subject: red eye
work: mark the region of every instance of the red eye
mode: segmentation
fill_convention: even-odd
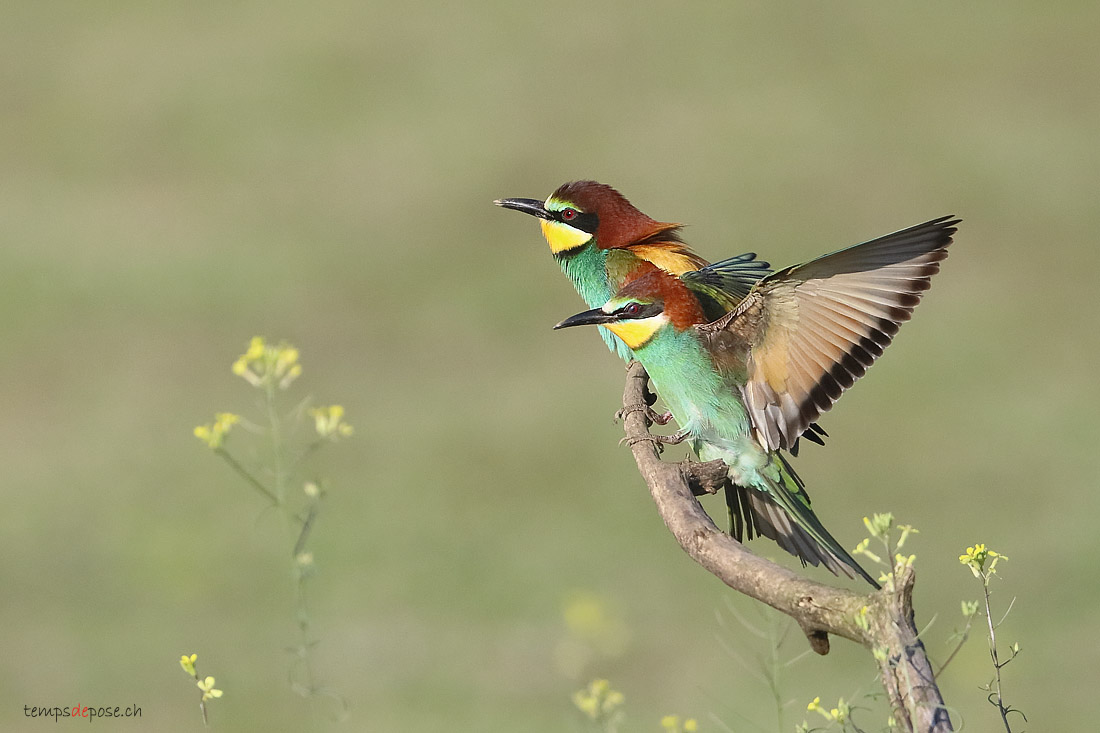
[[[639,314],[642,310],[641,305],[635,302],[632,302],[626,306],[623,310],[624,313],[631,316],[635,316]]]
[[[577,216],[577,211],[571,208],[566,208],[561,212],[561,216],[564,221],[570,221],[574,220]]]

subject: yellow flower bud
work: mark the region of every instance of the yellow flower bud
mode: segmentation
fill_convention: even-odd
[[[263,337],[259,336],[254,336],[251,340],[248,348],[243,358],[248,361],[255,361],[259,359],[263,356],[265,348],[265,341]]]

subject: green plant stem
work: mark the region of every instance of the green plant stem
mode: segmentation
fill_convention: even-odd
[[[272,465],[275,484],[275,495],[278,499],[278,505],[282,506],[286,496],[286,476],[283,464],[281,422],[276,408],[275,387],[274,382],[268,381],[265,387],[265,401],[269,424],[272,449]]]
[[[311,505],[302,526],[292,552],[292,558],[297,572],[296,595],[296,611],[300,637],[300,659],[305,668],[306,696],[310,698],[312,707],[312,698],[317,689],[312,662],[312,643],[310,639],[310,622],[308,610],[306,583],[307,579],[306,570],[298,561],[299,556],[304,551],[315,519],[319,511],[319,501],[314,501]]]
[[[882,538],[886,559],[889,564],[890,570],[890,589],[897,589],[897,562],[895,556],[896,552],[891,546],[888,530]]]
[[[222,457],[236,473],[271,502],[273,506],[280,507],[281,503],[276,495],[246,469],[230,454],[222,448],[215,448],[215,453]]]
[[[310,625],[305,584],[306,578],[299,572],[296,590],[296,594],[299,634],[299,658],[305,672],[304,696],[312,699],[316,686],[311,654],[313,643],[310,639]]]
[[[318,506],[315,502],[310,508],[308,513],[304,520],[292,553],[292,558],[296,560],[300,553],[303,552],[314,522],[319,510]]]
[[[268,419],[272,461],[272,472],[274,477],[276,504],[283,509],[287,519],[297,520],[301,525],[294,543],[291,560],[296,577],[295,591],[297,623],[299,631],[298,659],[304,670],[304,685],[291,680],[292,686],[298,686],[300,694],[310,700],[311,709],[315,719],[316,711],[313,701],[316,686],[311,655],[312,647],[306,590],[306,570],[299,562],[298,558],[305,548],[317,513],[317,502],[313,503],[304,518],[291,512],[285,505],[288,471],[285,462],[282,426],[276,403],[276,384],[270,380],[265,386],[265,405]],[[313,451],[318,443],[313,443],[293,464],[294,468]]]
[[[199,692],[200,698],[199,705],[204,727],[209,729],[209,725],[207,709],[205,703],[205,692],[200,688]],[[197,682],[201,680],[196,671],[192,676]]]
[[[1000,661],[996,643],[995,626],[992,620],[990,604],[989,575],[982,573],[985,609],[990,643],[990,652],[995,672],[995,690],[990,696],[990,702],[996,706],[1004,724],[1007,733],[1012,733],[1011,727],[1007,717],[1009,710],[1003,703],[1001,684],[1001,669],[1003,665]]]
[[[960,641],[952,651],[936,672],[935,675],[938,678],[952,661],[968,640],[970,631],[973,623],[973,616],[967,617],[967,622],[962,632]]]

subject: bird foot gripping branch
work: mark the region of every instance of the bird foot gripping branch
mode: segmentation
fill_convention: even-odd
[[[615,413],[615,420],[624,421],[630,414],[639,413],[644,417],[646,427],[655,424],[663,426],[668,424],[673,418],[673,414],[669,412],[659,413],[652,408],[657,396],[646,387],[643,394],[643,400],[623,407]],[[663,450],[664,445],[677,445],[681,443],[689,436],[689,431],[680,430],[670,435],[655,435],[646,431],[645,436],[625,437],[619,441],[619,445],[627,444],[633,446],[639,441],[647,441],[653,443],[659,453]],[[706,493],[715,493],[713,490]]]
[[[615,420],[624,421],[629,414],[636,412],[641,413],[650,424],[667,425],[674,417],[670,410],[660,414],[651,407],[657,400],[656,394],[649,390],[647,381],[643,394],[643,401],[625,406],[615,413]],[[628,365],[628,374],[630,367],[635,363],[633,359]]]
[[[690,433],[685,430],[680,430],[668,435],[657,435],[648,433],[644,436],[640,437],[625,437],[619,440],[619,445],[627,444],[632,446],[639,441],[645,441],[654,443],[658,450],[662,452],[665,445],[677,445],[681,443],[689,437]]]
[[[685,429],[681,429],[669,435],[657,435],[651,436],[660,443],[667,445],[677,445],[681,443],[690,436],[690,431]]]
[[[624,420],[628,414],[635,412],[642,413],[651,424],[665,425],[673,419],[672,412],[659,413],[652,409],[649,405],[641,404],[636,404],[622,408],[615,413],[615,420]]]
[[[651,434],[643,436],[625,436],[618,441],[618,446],[627,445],[631,448],[641,442],[648,442],[653,444],[658,452],[663,452],[663,446],[657,438],[659,437]]]

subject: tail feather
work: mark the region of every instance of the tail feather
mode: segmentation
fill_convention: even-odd
[[[784,550],[800,559],[803,564],[822,565],[835,574],[852,578],[861,577],[877,589],[878,584],[826,530],[811,508],[801,480],[782,456],[778,456],[782,464],[780,482],[768,481],[767,492],[737,485],[727,487],[726,494],[731,523],[731,534],[740,541],[750,540],[755,536],[763,536],[773,540]]]

